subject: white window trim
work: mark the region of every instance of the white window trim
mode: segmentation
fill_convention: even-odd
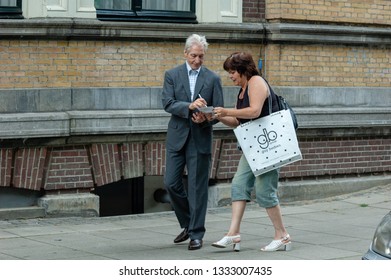
[[[33,0],[35,1],[22,0],[22,6],[23,14],[25,18],[49,17],[70,18],[96,18],[96,11],[94,5],[94,0],[57,0],[56,2],[52,1],[48,4],[48,0]]]
[[[242,0],[218,0],[214,1],[206,0],[197,0],[196,5],[196,13],[198,22],[203,23],[212,23],[216,22],[225,23],[242,23]],[[222,1],[228,1],[230,8],[229,10],[222,10]]]

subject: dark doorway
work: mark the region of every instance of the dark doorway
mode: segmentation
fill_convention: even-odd
[[[123,180],[109,184],[95,188],[93,193],[99,196],[100,208],[100,216],[110,216],[123,215],[144,213],[144,181],[143,177],[134,178]]]

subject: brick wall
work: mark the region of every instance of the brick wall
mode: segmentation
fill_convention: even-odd
[[[0,83],[2,88],[56,88],[99,87],[138,87],[161,86],[165,70],[184,62],[182,54],[183,50],[183,43],[106,42],[50,41],[9,41],[1,40],[0,45]],[[391,51],[385,51],[384,47],[337,46],[305,45],[283,45],[271,44],[264,48],[262,54],[265,64],[266,76],[273,84],[283,86],[364,86],[385,87],[389,86],[391,73],[390,67],[391,61]],[[232,51],[243,50],[251,52],[257,60],[260,53],[260,46],[247,44],[232,44],[212,43],[207,54],[205,65],[218,73],[222,77],[223,85],[231,86],[232,84],[222,66],[223,61]]]
[[[320,139],[318,138],[307,138],[301,139],[299,144],[303,155],[302,160],[282,168],[281,173],[281,178],[290,178],[294,177],[301,178],[314,178],[328,176],[330,177],[356,174],[358,175],[382,173],[388,172],[391,165],[391,139],[388,137],[368,137],[359,138],[353,137],[329,137]]]
[[[281,180],[287,180],[328,178],[345,176],[381,174],[389,172],[389,168],[391,165],[391,139],[388,137],[368,137],[359,138],[351,137],[335,137],[311,138],[303,137],[299,138],[299,144],[303,158],[302,160],[291,164],[281,168],[280,176]],[[228,179],[232,177],[236,171],[239,158],[241,154],[237,149],[236,140],[226,140],[222,143],[217,176],[218,179]]]
[[[166,157],[165,159],[165,142],[163,141],[157,141],[159,142],[154,142],[149,144],[145,146],[145,170],[141,170],[144,174],[149,175],[160,175],[164,174]]]
[[[93,144],[91,147],[91,159],[93,167],[96,184],[100,186],[103,185],[118,181],[121,179],[120,164],[120,154],[118,145],[111,144],[101,145]]]
[[[13,166],[13,162],[12,151],[11,149],[0,149],[0,186],[10,186],[11,184],[11,170]]]
[[[181,50],[178,44],[161,44],[150,42],[139,42],[135,43],[121,42],[77,41],[43,41],[1,40],[0,45],[0,81],[3,88],[75,87],[116,87],[155,86],[161,84],[162,72],[167,66],[180,61]],[[178,54],[178,59],[171,56],[168,60],[162,53],[166,52],[166,48]],[[154,75],[150,73],[159,73]]]
[[[95,186],[100,186],[124,179],[139,177],[144,175],[151,176],[163,176],[165,171],[165,147],[164,142],[150,142],[143,146],[137,143],[121,144],[97,144],[52,148],[0,149],[0,169],[2,173],[0,178],[8,178],[8,180],[0,182],[2,186],[13,186],[19,188],[38,190],[43,189],[47,191],[60,193],[71,192],[89,191]],[[391,138],[384,136],[371,137],[367,136],[358,138],[354,137],[332,137],[314,138],[300,137],[299,143],[303,157],[302,160],[281,168],[280,180],[315,179],[357,175],[387,174],[391,165]],[[230,180],[236,171],[241,152],[237,151],[236,139],[216,139],[214,143],[211,179],[223,180]],[[132,173],[126,172],[133,169]]]
[[[53,41],[31,40],[0,40],[0,80],[1,88],[67,88],[90,87],[145,87],[162,86],[164,71],[184,62],[183,52],[184,42],[145,42],[133,41],[129,42],[109,41]],[[251,52],[255,55],[259,55],[259,46],[255,44],[235,44],[211,43],[206,56],[205,65],[220,74],[225,85],[233,85],[222,66],[225,59],[233,52],[239,50],[246,50]]]
[[[38,191],[42,189],[51,193],[63,193],[72,192],[89,191],[95,187],[119,181],[125,179],[141,177],[144,175],[161,175],[163,171],[161,160],[156,160],[156,153],[164,154],[164,145],[157,143],[149,143],[145,145],[138,143],[128,143],[124,144],[116,143],[110,144],[72,145],[55,147],[13,148],[0,148],[0,187],[13,187]],[[161,165],[159,169],[155,168],[157,164]]]
[[[265,1],[267,0],[243,0],[242,6],[243,16],[243,22],[263,22],[265,19]]]
[[[12,185],[17,188],[21,188],[33,190],[39,190],[43,182],[43,172],[46,156],[46,148],[27,148],[25,149],[17,150],[14,155],[15,159],[13,160],[12,177]],[[10,172],[8,176],[11,176]]]
[[[241,154],[238,150],[237,147],[237,142],[234,138],[233,140],[226,140],[221,143],[221,152],[218,165],[217,173],[216,175],[218,179],[231,179],[235,173],[237,169],[238,162],[240,158]]]
[[[268,78],[273,84],[281,86],[314,86],[337,87],[389,87],[391,75],[391,49],[389,46],[386,52],[384,47],[375,47],[353,46],[313,45],[276,45],[269,45],[266,51],[263,55],[266,65],[266,74]]]
[[[266,19],[272,21],[311,21],[322,22],[345,23],[360,24],[391,25],[391,6],[389,0],[310,0],[266,0]]]
[[[56,191],[79,190],[93,187],[93,179],[91,170],[91,166],[86,146],[81,146],[62,147],[54,148],[50,148],[48,154],[46,172],[45,176],[46,178],[45,183],[41,187],[49,191],[58,190]],[[23,151],[24,149],[19,150]]]

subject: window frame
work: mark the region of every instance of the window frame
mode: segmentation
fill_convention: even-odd
[[[190,0],[190,11],[170,11],[154,10],[142,9],[142,0],[132,0],[132,10],[124,10],[100,9],[96,8],[97,19],[104,21],[121,21],[144,22],[151,22],[174,23],[198,23],[196,15],[196,0]]]
[[[23,19],[22,2],[22,0],[16,0],[16,6],[0,6],[0,19]]]

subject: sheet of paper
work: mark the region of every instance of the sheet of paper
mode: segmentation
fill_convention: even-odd
[[[206,106],[208,107],[204,107],[198,108],[199,111],[205,113],[213,113],[213,111],[214,107],[212,106]]]

